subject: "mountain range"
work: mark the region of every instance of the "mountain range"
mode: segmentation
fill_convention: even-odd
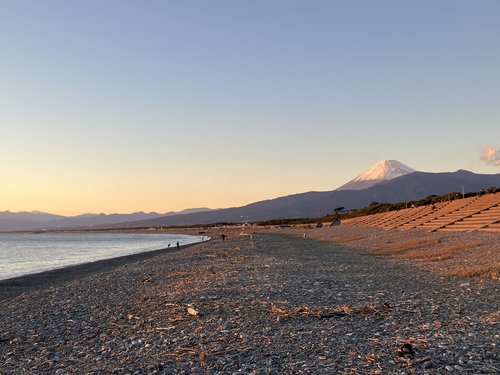
[[[208,208],[192,208],[177,212],[172,211],[162,214],[154,212],[147,213],[143,212],[136,212],[128,214],[91,214],[91,213],[74,216],[66,216],[50,214],[37,211],[25,212],[20,212],[0,211],[0,231],[26,230],[37,229],[79,228],[104,226],[119,223],[125,223],[143,220],[200,212],[212,210]]]
[[[366,171],[347,183],[334,190],[321,192],[313,191],[285,196],[252,203],[244,206],[222,209],[197,208],[163,214],[138,212],[131,214],[88,214],[71,217],[67,217],[37,212],[23,213],[0,212],[0,231],[17,230],[71,228],[97,228],[194,225],[221,222],[246,222],[285,218],[318,217],[331,213],[336,207],[344,207],[348,209],[357,209],[368,205],[374,201],[391,203],[418,200],[432,194],[441,195],[451,192],[474,192],[491,187],[500,187],[500,174],[478,174],[463,170],[452,172],[437,173],[419,172],[395,160],[382,160]]]
[[[462,169],[455,172],[437,173],[415,172],[384,181],[363,190],[337,190],[322,192],[309,192],[291,195],[253,203],[245,206],[183,215],[176,215],[168,217],[140,221],[128,224],[134,226],[170,226],[203,224],[219,222],[248,222],[273,219],[290,218],[319,217],[331,213],[337,207],[344,207],[349,210],[364,207],[375,201],[391,203],[419,200],[431,194],[442,195],[452,192],[460,192],[463,186],[465,192],[472,192],[491,187],[500,187],[500,174],[491,175],[483,174],[476,174]]]

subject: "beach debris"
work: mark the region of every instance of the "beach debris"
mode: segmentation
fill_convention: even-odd
[[[176,323],[181,322],[186,320],[185,318],[181,317],[175,317],[177,318],[173,318],[169,319],[169,322],[172,323]]]
[[[207,357],[207,353],[203,351],[202,350],[199,354],[199,359],[200,363],[206,362],[205,361],[205,360]]]
[[[188,314],[192,315],[193,316],[201,316],[200,312],[192,307],[188,307],[187,310]]]
[[[192,356],[198,354],[199,357],[198,351],[194,348],[184,347],[177,347],[174,352],[169,354],[166,354],[166,356],[171,358],[177,361],[183,361],[185,356]]]
[[[303,317],[307,317],[319,319],[327,319],[335,317],[341,317],[349,315],[359,314],[369,316],[367,315],[377,314],[381,315],[383,310],[388,308],[388,304],[382,304],[381,306],[369,305],[352,306],[344,305],[337,307],[328,307],[312,308],[307,305],[304,305],[300,307],[288,309],[278,307],[272,303],[271,308],[271,313],[277,317],[277,322],[281,319],[287,319]]]
[[[375,363],[377,359],[376,355],[374,353],[370,353],[365,356],[365,361],[369,363]]]

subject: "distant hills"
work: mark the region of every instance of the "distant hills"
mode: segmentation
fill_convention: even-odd
[[[35,211],[29,212],[20,212],[0,211],[0,230],[6,231],[11,230],[18,230],[35,228],[41,226],[48,222],[52,221],[56,221],[64,218],[64,216],[57,215]]]
[[[193,208],[177,212],[169,212],[162,214],[154,212],[147,213],[143,212],[136,212],[128,214],[91,214],[91,213],[75,216],[66,216],[50,214],[37,211],[27,212],[20,212],[0,211],[0,231],[27,230],[52,229],[65,228],[79,228],[100,227],[118,223],[125,223],[177,215],[187,214],[211,210],[208,208]]]
[[[478,174],[463,170],[441,173],[418,172],[395,160],[382,160],[367,171],[335,190],[319,192],[313,191],[285,196],[252,203],[244,206],[222,209],[195,208],[177,212],[170,212],[163,214],[138,212],[130,214],[86,214],[73,217],[67,217],[37,212],[12,213],[8,211],[0,212],[0,231],[73,228],[98,228],[194,225],[223,222],[239,223],[273,219],[292,218],[319,217],[330,213],[337,207],[344,207],[348,209],[355,209],[364,207],[375,201],[389,203],[419,200],[431,194],[442,195],[452,192],[476,192],[491,187],[500,187],[500,174]]]

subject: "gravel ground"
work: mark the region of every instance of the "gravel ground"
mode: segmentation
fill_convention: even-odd
[[[481,232],[428,232],[416,229],[406,230],[384,230],[379,228],[365,227],[355,227],[347,225],[343,225],[333,228],[326,227],[320,228],[273,228],[262,231],[283,234],[287,234],[302,237],[305,232],[308,238],[334,242],[353,249],[363,249],[374,255],[389,257],[399,262],[403,261],[412,267],[418,267],[442,275],[449,275],[478,276],[484,278],[500,280],[500,234]]]
[[[375,257],[362,250],[350,249],[334,243],[280,235],[262,234],[253,239],[231,236],[225,241],[216,240],[186,248],[177,253],[167,253],[93,272],[86,270],[72,279],[58,282],[48,282],[44,289],[34,290],[19,289],[20,296],[4,295],[0,312],[0,374],[7,374],[364,374],[436,374],[449,373],[489,374],[500,373],[499,342],[499,285],[497,281],[446,277],[396,261]]]

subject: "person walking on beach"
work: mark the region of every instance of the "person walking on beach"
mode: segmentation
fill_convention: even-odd
[[[177,240],[177,245],[176,243],[177,249],[180,249],[180,245],[178,241]]]

